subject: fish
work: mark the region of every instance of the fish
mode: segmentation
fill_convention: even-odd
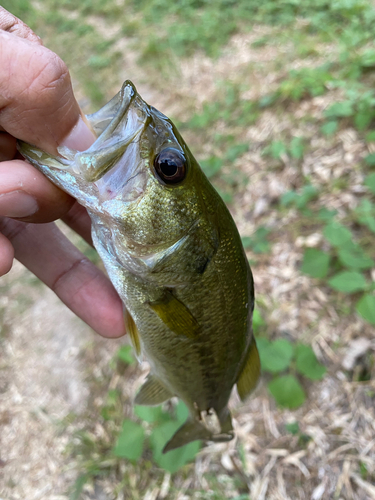
[[[147,359],[151,369],[133,402],[140,405],[158,405],[176,396],[189,408],[189,417],[164,446],[164,453],[199,439],[205,444],[228,441],[235,437],[228,403],[234,384],[243,402],[255,388],[260,375],[260,361],[252,329],[252,317],[254,306],[254,286],[252,273],[236,226],[227,207],[205,175],[171,120],[143,100],[130,80],[126,80],[118,94],[98,111],[86,117],[97,138],[87,150],[81,152],[65,147],[58,148],[59,155],[50,155],[32,145],[19,141],[18,148],[23,157],[60,188],[68,193],[87,209],[92,221],[92,240],[112,282],[123,302],[125,323],[138,360]]]

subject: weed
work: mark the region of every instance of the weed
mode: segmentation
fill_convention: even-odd
[[[375,283],[367,278],[366,271],[374,266],[374,261],[360,244],[356,242],[352,233],[347,227],[338,222],[332,220],[323,227],[323,234],[326,240],[331,246],[330,252],[312,248],[305,249],[301,270],[305,273],[315,278],[325,279],[330,274],[332,275],[326,283],[333,289],[339,292],[347,294],[353,294],[359,292],[365,292],[356,304],[356,311],[367,321],[372,324],[375,324]],[[360,211],[360,219],[368,225],[368,211],[366,211],[364,217],[362,211]]]
[[[268,228],[261,226],[255,232],[252,237],[246,236],[242,237],[242,243],[245,249],[251,249],[255,254],[266,253],[270,251],[271,246],[267,238],[270,232]]]
[[[304,390],[299,380],[301,376],[311,380],[320,380],[324,375],[326,371],[325,367],[319,363],[311,347],[300,343],[295,344],[285,339],[279,339],[272,341],[267,340],[266,338],[260,337],[257,342],[263,372],[272,374],[273,378],[268,383],[268,388],[278,405],[292,409],[301,406],[304,402],[306,398]]]

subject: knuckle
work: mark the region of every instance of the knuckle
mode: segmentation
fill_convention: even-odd
[[[69,77],[68,69],[64,62],[55,54],[47,49],[44,49],[45,53],[41,59],[38,54],[34,60],[35,64],[34,71],[31,72],[29,81],[27,82],[28,90],[41,99],[45,99],[46,95],[58,89],[61,85],[65,83]]]
[[[31,28],[15,16],[0,6],[0,29],[16,35],[22,38],[28,39],[30,41],[34,42],[41,43],[40,38],[33,32]]]
[[[15,240],[21,233],[27,230],[28,224],[20,221],[17,221],[13,219],[5,217],[0,217],[0,232],[11,242]]]

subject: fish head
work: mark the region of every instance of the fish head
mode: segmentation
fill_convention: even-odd
[[[201,186],[206,180],[198,164],[172,122],[163,114],[146,103],[140,96],[131,82],[127,80],[118,94],[98,112],[86,117],[98,137],[91,147],[82,152],[65,147],[58,148],[60,156],[52,157],[32,146],[21,142],[19,146],[20,152],[55,183],[72,195],[103,223],[110,227],[116,227],[126,241],[127,246],[143,253],[169,246],[183,237],[199,218],[202,207]]]

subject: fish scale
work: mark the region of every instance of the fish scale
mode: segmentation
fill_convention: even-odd
[[[109,103],[96,113],[86,117],[99,136],[92,146],[83,153],[62,148],[59,156],[53,157],[33,146],[20,142],[18,146],[22,155],[58,186],[73,196],[87,209],[92,221],[93,242],[117,291],[125,303],[125,321],[138,358],[148,359],[151,371],[135,399],[135,403],[154,405],[176,396],[183,400],[189,409],[189,418],[164,447],[164,453],[197,439],[217,442],[231,440],[234,435],[227,401],[235,384],[243,401],[255,387],[260,371],[259,358],[251,326],[254,303],[254,292],[252,275],[236,226],[227,208],[204,174],[177,130],[168,118],[144,102],[131,82],[126,81],[121,90]]]

